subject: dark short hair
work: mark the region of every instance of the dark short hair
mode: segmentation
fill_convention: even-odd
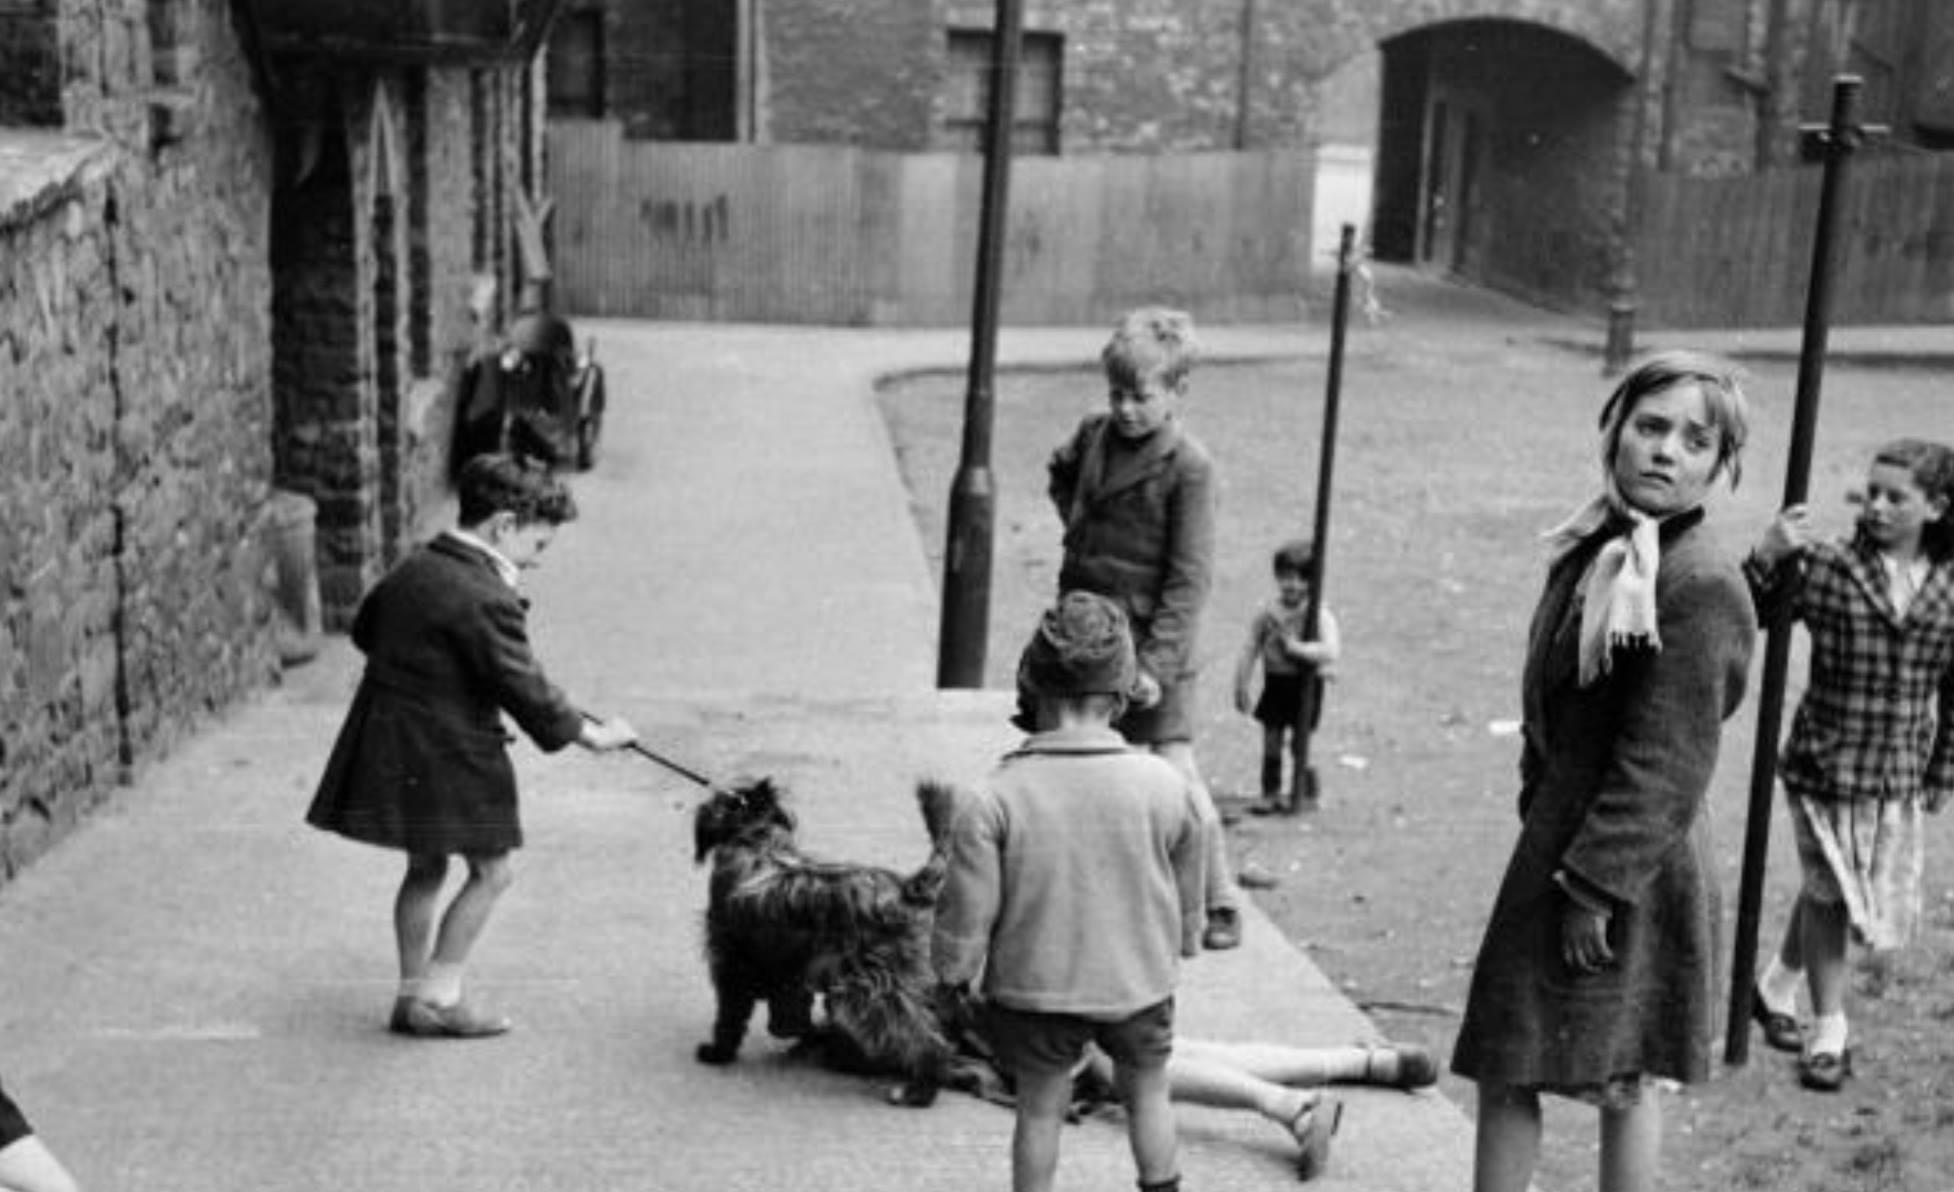
[[[1945,502],[1949,508],[1939,518],[1924,525],[1921,536],[1921,547],[1929,557],[1938,561],[1954,558],[1954,449],[1939,443],[1909,437],[1888,441],[1875,451],[1872,462],[1904,468],[1925,496]]]
[[[507,454],[492,453],[474,456],[462,466],[457,481],[459,504],[458,522],[464,527],[476,526],[498,512],[512,512],[519,523],[545,522],[557,526],[578,516],[574,500],[562,481],[545,469],[525,463]]]
[[[1272,569],[1276,575],[1291,574],[1308,578],[1315,556],[1313,542],[1305,537],[1283,542],[1274,552],[1272,558]]]

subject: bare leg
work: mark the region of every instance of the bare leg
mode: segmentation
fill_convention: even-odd
[[[1165,1066],[1141,1069],[1121,1065],[1116,1072],[1117,1082],[1128,1116],[1129,1139],[1140,1183],[1146,1185],[1170,1180],[1178,1176],[1178,1133],[1170,1099],[1168,1070]]]
[[[442,917],[430,964],[457,973],[465,966],[471,951],[485,928],[497,901],[514,881],[513,866],[505,853],[468,856],[469,877]]]
[[[1260,793],[1265,800],[1276,801],[1282,798],[1285,749],[1284,730],[1278,726],[1264,725],[1260,779]]]
[[[447,857],[437,854],[410,854],[394,908],[394,922],[402,995],[414,993],[414,987],[424,976],[432,949],[440,894],[446,877],[448,862]]]
[[[1479,1086],[1473,1183],[1474,1192],[1527,1192],[1537,1166],[1542,1130],[1541,1108],[1537,1092],[1484,1082]]]
[[[1337,1081],[1358,1082],[1366,1080],[1374,1053],[1362,1047],[1305,1047],[1276,1044],[1220,1042],[1198,1039],[1179,1038],[1175,1040],[1173,1062],[1191,1061],[1209,1065],[1223,1065],[1261,1080],[1291,1087],[1313,1087]],[[1388,1079],[1396,1073],[1395,1053],[1381,1047],[1375,1054],[1378,1079]]]
[[[1054,1183],[1059,1156],[1060,1138],[1072,1088],[1072,1078],[1069,1070],[1061,1069],[1053,1072],[1017,1073],[1016,1112],[1012,1145],[1012,1185],[1014,1192],[1049,1192]]]
[[[1600,1120],[1600,1169],[1599,1192],[1653,1192],[1657,1185],[1662,1131],[1660,1105],[1654,1090],[1646,1090],[1638,1104],[1622,1109],[1603,1109]]]
[[[1800,940],[1815,1017],[1843,1014],[1845,1010],[1848,913],[1843,904],[1820,904],[1801,898],[1799,910]]]
[[[1792,911],[1787,921],[1779,952],[1780,963],[1788,970],[1802,970],[1805,966],[1802,932],[1803,910],[1806,901],[1802,894],[1794,902]]]
[[[78,1186],[69,1172],[37,1136],[29,1134],[0,1149],[0,1192],[77,1192]]]

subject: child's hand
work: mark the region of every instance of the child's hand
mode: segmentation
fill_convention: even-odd
[[[1301,636],[1286,635],[1280,638],[1281,647],[1286,655],[1292,659],[1307,660],[1311,646]]]
[[[1139,671],[1129,694],[1129,703],[1136,708],[1151,708],[1159,702],[1162,692],[1160,682],[1144,671]]]
[[[1774,568],[1787,556],[1805,551],[1813,540],[1808,507],[1801,504],[1787,507],[1774,519],[1757,544],[1756,553],[1759,562],[1767,568]]]
[[[1246,683],[1236,684],[1234,691],[1234,705],[1238,713],[1245,715],[1251,714],[1252,706],[1250,687]]]
[[[617,716],[606,720],[586,719],[578,742],[591,750],[607,751],[625,748],[638,742],[638,733],[628,722]]]

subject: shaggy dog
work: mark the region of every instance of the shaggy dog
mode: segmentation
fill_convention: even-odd
[[[713,863],[705,925],[706,955],[718,1005],[711,1039],[696,1049],[700,1062],[719,1065],[734,1061],[758,1002],[768,1003],[768,1032],[779,1038],[822,1040],[829,1062],[860,1071],[898,1073],[904,1080],[890,1095],[897,1104],[919,1107],[931,1105],[948,1072],[953,1053],[928,952],[934,904],[944,882],[946,862],[939,846],[920,870],[906,877],[880,867],[810,858],[796,846],[794,820],[771,781],[764,780],[714,792],[694,813],[695,861]],[[941,842],[955,794],[944,784],[924,782],[917,791],[932,840]],[[826,1024],[817,1029],[812,1008],[817,994],[825,1007]]]

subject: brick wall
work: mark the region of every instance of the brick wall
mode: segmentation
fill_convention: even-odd
[[[799,0],[766,5],[763,21],[765,83],[763,124],[767,140],[778,142],[846,143],[900,150],[921,150],[929,145],[933,112],[943,73],[945,30],[937,0]]]
[[[265,211],[271,153],[250,79],[223,7],[183,31],[201,69],[162,114],[154,108],[145,5],[123,0],[65,0],[58,14],[68,70],[59,92],[66,125],[90,134],[57,139],[0,128],[9,203],[0,206],[0,408],[0,836],[0,878],[10,874],[69,828],[127,769],[162,753],[199,721],[270,678],[276,667],[260,518],[268,493],[270,359]]]

